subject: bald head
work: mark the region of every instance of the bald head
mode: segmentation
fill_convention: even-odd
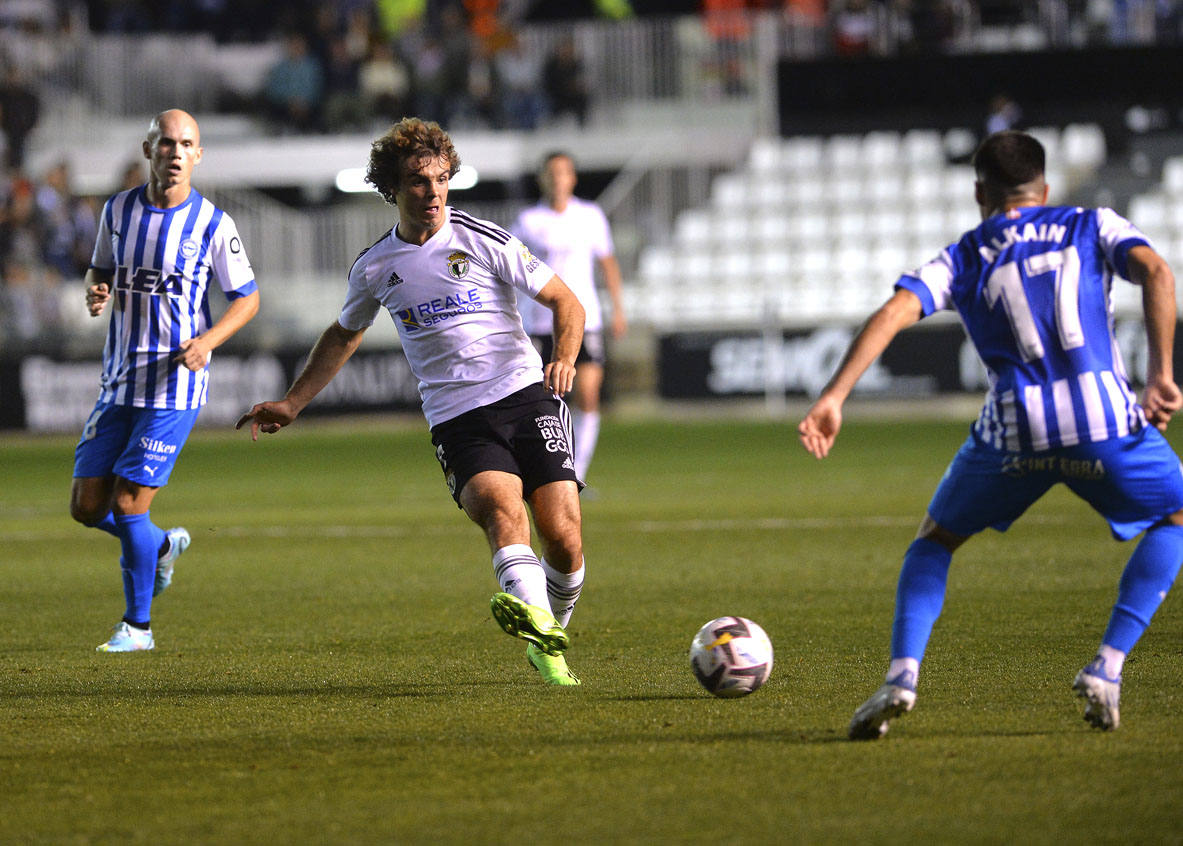
[[[164,133],[172,134],[186,128],[196,144],[200,145],[200,135],[197,121],[187,112],[180,109],[170,109],[157,114],[150,122],[147,134],[147,141],[153,145]]]

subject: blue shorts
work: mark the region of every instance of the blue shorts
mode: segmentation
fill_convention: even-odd
[[[1003,532],[1054,484],[1064,483],[1108,521],[1114,538],[1126,541],[1183,507],[1183,465],[1161,433],[1149,425],[1137,433],[1121,438],[1034,453],[1011,453],[990,448],[972,435],[961,447],[945,473],[929,505],[928,515],[941,527],[960,536],[969,536],[989,527]]]
[[[160,487],[166,484],[182,448],[196,421],[199,409],[183,410],[152,409],[98,403],[88,419],[75,452],[74,478],[118,476],[132,482],[151,487]]]

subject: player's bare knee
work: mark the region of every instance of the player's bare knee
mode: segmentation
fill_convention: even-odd
[[[101,520],[109,509],[107,503],[103,503],[101,507],[97,503],[82,501],[72,495],[69,510],[72,519],[85,526],[93,526]]]
[[[110,509],[110,490],[108,486],[87,480],[76,479],[70,491],[69,511],[72,519],[85,526],[92,526],[99,522]]]

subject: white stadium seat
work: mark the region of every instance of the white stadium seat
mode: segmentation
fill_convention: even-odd
[[[782,166],[781,162],[782,154],[782,144],[779,138],[771,138],[765,137],[754,139],[749,155],[749,164],[753,174],[762,178],[763,174],[780,172]]]
[[[729,173],[717,176],[712,186],[712,201],[716,206],[731,207],[737,207],[747,202],[747,190],[745,182],[745,176],[741,173]]]
[[[800,244],[812,244],[826,237],[828,233],[829,219],[827,215],[806,209],[799,209],[788,218],[788,227],[787,234],[792,242]]]
[[[863,166],[861,137],[857,135],[836,135],[831,137],[826,141],[824,153],[824,165],[834,174],[839,174],[861,170]]]
[[[676,266],[673,251],[667,246],[650,246],[642,252],[639,262],[639,272],[643,280],[649,281],[666,280],[674,276]]]
[[[1162,183],[1164,191],[1171,196],[1183,197],[1183,156],[1176,156],[1167,159],[1164,163],[1162,175]]]
[[[902,140],[903,159],[912,167],[921,166],[939,166],[944,164],[944,154],[941,133],[935,130],[914,129],[905,133]]]
[[[799,136],[786,139],[783,143],[781,158],[782,164],[789,173],[797,173],[816,174],[822,166],[824,146],[823,140],[816,136]]]
[[[712,227],[712,219],[710,211],[705,209],[688,209],[680,214],[675,225],[675,238],[678,243],[684,245],[705,246],[710,244],[714,239],[714,233]]]
[[[1094,170],[1105,162],[1106,154],[1106,143],[1104,133],[1100,126],[1095,124],[1071,124],[1064,128],[1061,138],[1061,164],[1065,167],[1075,169]]]
[[[759,247],[782,247],[788,240],[789,219],[787,214],[774,212],[760,211],[751,223],[751,238],[754,244]]]
[[[1141,194],[1133,197],[1130,202],[1127,217],[1156,243],[1169,235],[1167,217],[1167,207],[1165,197],[1160,194]]]
[[[905,190],[903,177],[899,171],[892,169],[870,171],[868,174],[864,192],[868,200],[873,204],[880,207],[898,205],[903,199]]]
[[[893,168],[901,160],[901,137],[899,133],[890,131],[874,131],[866,134],[862,140],[862,160],[865,168],[877,170]]]
[[[789,276],[792,266],[792,261],[789,251],[782,249],[768,249],[758,252],[754,257],[754,275],[758,278],[765,280],[774,280],[781,283]]]

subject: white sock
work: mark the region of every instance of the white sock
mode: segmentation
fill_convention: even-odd
[[[1098,650],[1097,655],[1103,659],[1104,665],[1104,672],[1106,676],[1112,679],[1116,679],[1120,676],[1126,655],[1127,654],[1108,645],[1102,644]]]
[[[501,548],[493,555],[492,561],[495,576],[502,590],[520,599],[528,604],[551,610],[547,592],[547,577],[537,557],[530,546],[525,544],[512,544]]]
[[[885,680],[890,681],[895,679],[902,673],[909,670],[912,674],[912,684],[915,685],[918,678],[919,666],[919,661],[914,658],[897,658],[891,660]]]
[[[557,571],[542,557],[541,565],[546,577],[546,588],[551,607],[558,623],[565,628],[569,621],[583,586],[586,567],[585,560],[581,560],[580,568],[569,574]]]
[[[600,428],[600,411],[594,411],[582,412],[573,410],[572,416],[573,428],[573,445],[575,469],[577,477],[581,480],[585,480],[595,450]]]

